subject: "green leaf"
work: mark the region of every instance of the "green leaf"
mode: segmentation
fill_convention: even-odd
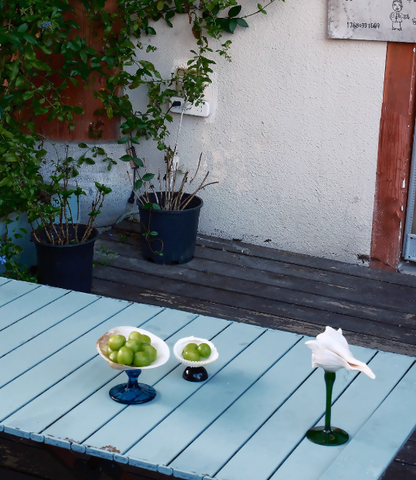
[[[152,173],[148,173],[144,175],[143,174],[142,180],[145,182],[149,181],[153,179],[155,175]]]
[[[242,27],[247,27],[249,26],[247,22],[242,18],[238,18],[237,21],[238,25]]]
[[[126,144],[128,141],[129,140],[128,137],[123,137],[119,139],[117,143],[120,144]]]
[[[88,148],[88,145],[82,142],[78,144],[78,147],[81,148]]]
[[[182,11],[183,13],[183,1],[181,0],[174,0],[175,5],[177,12],[181,13]]]
[[[240,12],[242,8],[240,5],[238,5],[231,8],[230,9],[228,13],[228,17],[231,18],[231,17],[235,17],[240,14]]]
[[[37,44],[37,41],[35,37],[27,33],[25,33],[24,32],[23,37],[28,43],[34,44]]]
[[[83,62],[86,63],[88,62],[88,56],[84,50],[83,49],[80,53],[80,56]]]
[[[232,19],[229,20],[228,26],[230,33],[234,33],[235,29],[236,28],[238,24],[237,19],[232,18]]]
[[[28,28],[28,24],[27,23],[23,23],[25,24],[21,24],[18,28],[17,31],[20,33],[26,32]]]
[[[124,155],[121,157],[120,158],[121,161],[126,162],[130,162],[132,160],[132,156],[130,155],[126,155],[128,154]]]
[[[10,179],[9,177],[6,177],[1,180],[0,181],[0,187],[6,186],[9,183]]]

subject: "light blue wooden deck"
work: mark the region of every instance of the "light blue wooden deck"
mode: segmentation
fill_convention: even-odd
[[[323,423],[324,405],[324,388],[323,371],[311,369],[311,352],[304,344],[307,337],[173,310],[100,297],[0,278],[0,431],[159,472],[183,479],[253,480],[378,479],[416,426],[416,369],[415,358],[357,347],[351,348],[356,357],[369,363],[377,378],[373,381],[366,376],[342,370],[338,372],[333,395],[333,424],[348,431],[352,438],[346,445],[339,447],[319,447],[305,439],[304,434],[313,425]],[[143,371],[140,381],[154,386],[157,392],[155,400],[145,405],[127,406],[111,401],[107,391],[114,385],[126,382],[126,375],[110,368],[96,353],[95,342],[106,330],[119,325],[140,326],[163,338],[171,348],[179,338],[192,335],[211,339],[220,353],[219,359],[207,367],[209,378],[205,383],[190,383],[182,379],[183,368],[172,355],[168,363],[157,369]]]

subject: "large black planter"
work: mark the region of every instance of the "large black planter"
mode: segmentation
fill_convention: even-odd
[[[198,227],[200,210],[203,204],[202,198],[195,196],[191,201],[185,210],[164,210],[146,209],[141,206],[139,207],[142,236],[142,254],[145,259],[155,263],[171,265],[187,263],[192,260],[194,254]],[[155,200],[154,194],[150,195],[152,204]],[[157,235],[151,236],[148,232],[157,232]],[[158,250],[164,255],[158,255]],[[184,196],[190,197],[186,193]]]
[[[38,279],[39,283],[52,286],[88,293],[91,291],[93,270],[94,243],[98,236],[99,232],[94,228],[88,240],[83,243],[63,245],[54,245],[47,242],[45,233],[41,231],[40,235],[42,242],[34,241],[36,248],[37,257]],[[79,225],[78,230],[80,236],[82,236],[86,227],[85,225]]]

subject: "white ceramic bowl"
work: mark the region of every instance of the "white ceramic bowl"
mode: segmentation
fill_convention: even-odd
[[[173,352],[176,359],[185,365],[191,367],[199,367],[204,366],[213,362],[219,357],[218,351],[217,350],[213,343],[206,339],[190,336],[181,339],[177,341],[173,348]],[[191,361],[187,360],[182,357],[182,352],[184,348],[188,343],[195,343],[198,345],[202,343],[207,343],[211,348],[211,353],[209,357],[203,360],[199,361]]]
[[[120,327],[115,327],[107,332],[96,341],[96,348],[101,357],[113,368],[119,370],[135,370],[150,369],[158,367],[166,363],[170,356],[170,351],[168,346],[162,339],[147,331],[139,328],[128,326],[118,326]],[[138,331],[138,332],[149,336],[151,340],[151,345],[155,347],[157,351],[157,356],[155,361],[148,366],[141,367],[137,367],[115,363],[110,360],[103,352],[101,349],[108,344],[108,340],[111,335],[118,334],[124,335],[127,339],[129,335],[132,331]]]

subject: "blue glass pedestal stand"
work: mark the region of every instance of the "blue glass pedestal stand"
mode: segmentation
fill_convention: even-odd
[[[146,403],[154,399],[156,395],[156,392],[154,388],[148,385],[137,382],[138,377],[141,373],[141,369],[136,370],[125,370],[128,377],[128,383],[118,385],[111,388],[109,392],[110,397],[115,401],[124,404],[133,405]]]

